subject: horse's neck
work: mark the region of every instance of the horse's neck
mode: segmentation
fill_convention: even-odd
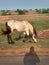
[[[14,20],[11,20],[7,22],[8,25],[11,29],[12,32],[15,28],[15,24]]]

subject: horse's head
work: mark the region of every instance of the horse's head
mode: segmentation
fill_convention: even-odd
[[[0,34],[3,35],[4,34],[5,36],[7,32],[6,31],[6,30],[1,29]]]

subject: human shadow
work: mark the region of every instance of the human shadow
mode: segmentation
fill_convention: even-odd
[[[33,45],[30,49],[29,53],[26,53],[24,57],[24,65],[37,65],[40,61],[40,60],[35,51],[34,52],[34,48]]]

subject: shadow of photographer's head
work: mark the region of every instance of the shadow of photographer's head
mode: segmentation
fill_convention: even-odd
[[[34,52],[34,47],[32,47],[34,46],[30,47],[30,51],[29,52],[30,54],[34,54],[35,50]]]

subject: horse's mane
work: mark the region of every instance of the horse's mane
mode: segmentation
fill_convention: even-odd
[[[7,26],[7,22],[6,21],[5,26]]]

